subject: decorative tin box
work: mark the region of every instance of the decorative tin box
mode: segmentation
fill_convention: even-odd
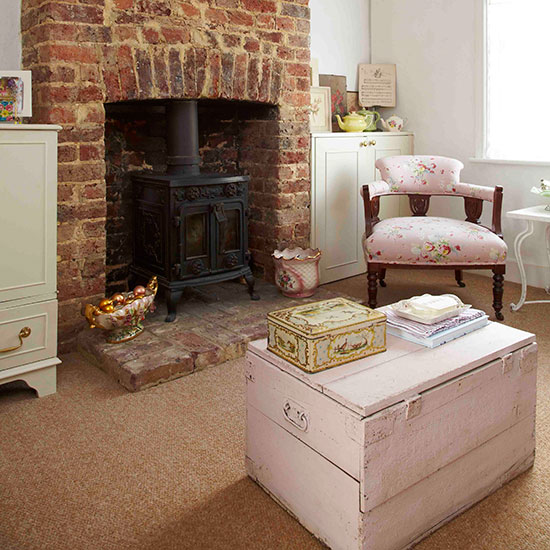
[[[359,359],[386,350],[386,318],[384,314],[343,298],[335,298],[276,311],[268,314],[268,349],[295,365],[308,372],[315,372]]]

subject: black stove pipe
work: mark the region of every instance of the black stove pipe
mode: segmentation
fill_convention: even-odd
[[[199,175],[200,171],[199,166],[200,162],[199,149],[197,100],[171,100],[166,103],[166,120],[167,128],[166,132],[167,152],[167,174]]]

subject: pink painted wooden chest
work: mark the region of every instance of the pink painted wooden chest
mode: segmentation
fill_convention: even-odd
[[[247,356],[247,440],[246,461],[248,474],[319,539],[334,549],[386,550],[407,548],[533,465],[537,361],[535,336],[494,322],[480,330],[431,350],[388,335],[387,352],[314,374],[308,374],[268,351],[265,339],[250,344]]]

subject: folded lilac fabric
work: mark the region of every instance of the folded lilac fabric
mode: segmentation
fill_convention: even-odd
[[[423,338],[428,338],[435,335],[473,320],[481,317],[486,314],[481,310],[471,308],[464,311],[451,318],[430,325],[406,319],[400,316],[389,306],[384,306],[376,309],[386,315],[388,325],[408,332],[413,335]]]

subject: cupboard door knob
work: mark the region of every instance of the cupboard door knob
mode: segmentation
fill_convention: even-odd
[[[364,141],[360,143],[360,146],[363,147],[374,146],[376,145],[376,141],[375,140],[371,140],[369,141]]]
[[[5,348],[0,350],[0,353],[8,353],[16,350],[22,347],[23,343],[23,339],[28,337],[31,333],[31,329],[28,327],[23,327],[20,331],[18,335],[20,343],[17,345],[13,347]]]

